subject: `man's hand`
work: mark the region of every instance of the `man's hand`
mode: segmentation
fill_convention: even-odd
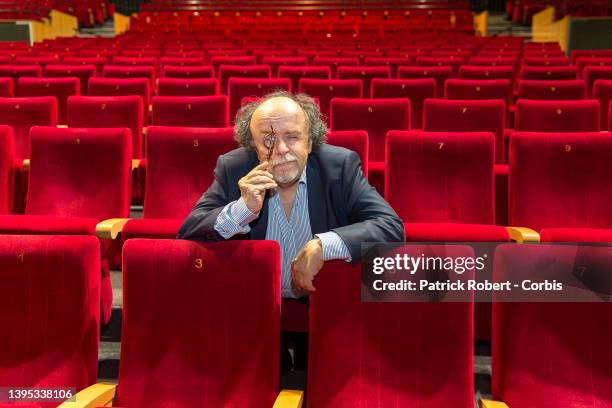
[[[312,283],[315,276],[323,266],[323,251],[321,242],[318,237],[307,242],[304,246],[298,253],[292,262],[291,267],[293,283],[298,292],[306,290],[311,292],[316,290]]]
[[[262,208],[267,189],[278,187],[273,178],[273,175],[267,171],[268,165],[267,160],[257,166],[246,175],[238,181],[238,185],[241,192],[241,196],[247,207],[251,212],[255,214],[260,212]]]

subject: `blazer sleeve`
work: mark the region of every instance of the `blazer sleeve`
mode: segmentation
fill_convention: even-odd
[[[345,210],[348,215],[348,225],[331,229],[336,232],[345,243],[351,254],[353,263],[362,260],[362,242],[405,242],[403,223],[393,209],[367,181],[363,174],[360,158],[355,152],[351,152],[345,159],[342,168],[343,189],[342,194],[345,201]]]
[[[225,239],[213,228],[217,218],[225,206],[229,203],[228,192],[228,184],[223,155],[218,158],[214,172],[214,181],[207,191],[201,197],[183,223],[176,237],[180,239],[206,241],[220,241]]]

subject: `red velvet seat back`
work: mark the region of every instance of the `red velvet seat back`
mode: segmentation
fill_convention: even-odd
[[[364,64],[366,66],[389,66],[391,70],[391,78],[396,78],[397,76],[398,68],[401,66],[408,66],[412,64],[411,58],[403,57],[398,57],[394,58],[390,57],[365,57]]]
[[[343,147],[356,152],[359,156],[361,160],[362,168],[365,177],[368,178],[369,147],[369,139],[366,131],[358,130],[351,130],[347,131],[332,131],[327,134],[327,144]]]
[[[159,126],[209,127],[225,127],[229,126],[228,106],[228,98],[224,95],[214,95],[212,96],[158,96],[153,98],[152,124]]]
[[[242,56],[213,56],[209,59],[209,63],[213,66],[216,76],[219,77],[219,67],[222,65],[255,65],[256,60],[254,56],[248,56],[244,55]]]
[[[389,133],[387,140],[387,161],[385,185],[385,198],[405,222],[416,223],[444,223],[495,224],[493,172],[494,158],[494,139],[491,133],[419,132],[394,132]]]
[[[407,67],[403,66],[398,68],[398,78],[403,79],[409,79],[432,78],[436,80],[436,97],[443,97],[445,80],[452,77],[452,67],[448,66],[439,66],[427,67],[409,66]]]
[[[13,206],[14,176],[13,170],[14,162],[14,154],[15,152],[13,131],[10,126],[0,125],[0,214],[6,214],[10,213]]]
[[[61,125],[66,123],[67,100],[69,96],[76,95],[80,95],[80,82],[78,78],[74,77],[52,78],[42,78],[24,77],[18,79],[18,97],[52,96],[56,98],[58,107],[58,121]]]
[[[612,407],[612,304],[604,301],[590,303],[545,303],[493,302],[492,363],[492,392],[494,398],[502,400],[511,407],[534,408],[573,407]],[[540,282],[559,278],[553,274],[559,270],[570,269],[577,260],[577,250],[582,258],[612,258],[610,247],[584,247],[549,245],[504,245],[497,248],[495,255],[494,278],[498,283],[510,279],[516,282],[525,279]],[[534,268],[534,265],[546,265],[552,267]]]
[[[536,80],[572,80],[577,78],[577,74],[576,67],[572,66],[552,66],[548,67],[536,66],[523,66],[520,71],[519,76],[521,79]]]
[[[94,218],[100,220],[119,217],[128,217],[130,205],[131,151],[131,135],[126,128],[87,129],[41,127],[37,126],[31,129],[31,160],[29,172],[29,185],[25,213],[32,215],[49,215],[61,217],[73,217]]]
[[[515,131],[538,132],[594,132],[599,131],[600,123],[600,106],[598,100],[554,100],[549,101],[541,100],[519,100],[516,105],[515,122]]]
[[[453,77],[458,76],[459,71],[459,67],[465,63],[465,58],[461,57],[416,57],[416,65],[421,66],[451,66],[453,70]]]
[[[147,132],[147,178],[144,202],[143,218],[182,218],[186,217],[202,194],[206,191],[214,179],[214,169],[219,156],[237,147],[237,142],[233,139],[233,128],[183,128],[150,126]]]
[[[310,296],[309,356],[308,371],[308,406],[344,408],[363,407],[409,407],[436,408],[444,406],[470,408],[474,407],[473,379],[473,303],[427,303],[423,302],[383,303],[361,302],[361,268],[341,261],[326,262],[314,281],[317,291]],[[412,256],[421,256],[419,251]]]
[[[226,64],[218,66],[218,76],[220,83],[220,87],[221,93],[228,95],[228,82],[231,77],[250,78],[271,78],[271,68],[267,65],[224,65]]]
[[[10,77],[0,77],[0,97],[11,97],[15,96],[14,93],[14,83],[12,78]]]
[[[106,58],[102,57],[84,57],[67,57],[63,58],[63,64],[71,66],[94,65],[96,69],[95,72],[98,75],[102,75],[104,65],[108,62]],[[46,72],[49,68],[51,65],[46,67]]]
[[[425,101],[424,112],[424,130],[439,132],[492,132],[495,136],[495,153],[496,163],[504,163],[504,130],[506,107],[504,102],[500,100],[452,100],[430,99]]]
[[[510,143],[510,225],[523,226],[539,230],[552,227],[575,227],[612,228],[612,214],[609,210],[612,205],[612,192],[609,187],[609,181],[612,176],[612,163],[610,159],[612,152],[612,136],[602,133],[519,133],[512,135]]]
[[[583,71],[583,78],[586,84],[587,91],[587,95],[593,95],[593,89],[595,81],[600,79],[607,80],[612,80],[612,66],[586,66]]]
[[[158,79],[158,96],[207,96],[219,94],[219,81],[215,78],[195,78],[191,79],[185,78],[173,78],[163,77]]]
[[[356,57],[328,57],[318,56],[314,57],[312,65],[319,66],[329,66],[331,70],[331,74],[332,78],[337,78],[337,68],[340,66],[359,66],[359,59]]]
[[[108,78],[96,77],[89,80],[88,84],[89,96],[120,96],[137,95],[141,97],[143,102],[143,108],[147,112],[143,115],[147,116],[149,106],[151,98],[151,87],[149,81],[145,78]]]
[[[230,122],[233,123],[237,112],[241,105],[242,99],[246,97],[261,97],[273,91],[282,90],[291,92],[291,81],[286,78],[230,78],[228,84],[229,110],[229,114]]]
[[[525,99],[548,100],[574,100],[585,99],[587,94],[586,90],[585,81],[581,80],[520,80],[518,90],[518,99]]]
[[[0,384],[5,387],[18,388],[26,387],[39,388],[57,387],[82,389],[96,382],[97,374],[100,315],[100,245],[97,238],[91,236],[5,235],[0,238],[0,317],[5,328],[0,343]],[[36,405],[36,407],[56,407],[58,402]]]
[[[330,130],[364,130],[368,133],[369,141],[369,159],[372,161],[385,162],[385,138],[389,130],[410,130],[410,100],[403,98],[379,99],[359,99],[335,98],[331,101]]]
[[[372,98],[407,98],[410,100],[411,114],[411,128],[416,129],[422,129],[422,121],[424,100],[428,98],[434,98],[436,95],[436,82],[433,78],[413,79],[390,79],[374,78],[371,84]]]
[[[459,76],[462,79],[507,79],[514,85],[515,73],[515,67],[512,65],[484,66],[474,65],[465,65],[460,67]]]
[[[612,101],[612,79],[608,80],[600,79],[595,82],[593,88],[593,97],[599,101],[600,105],[600,119],[601,130],[612,130],[612,127],[609,125],[611,118],[609,115],[609,111],[610,101]]]
[[[511,101],[512,91],[512,82],[507,79],[491,79],[487,80],[479,79],[472,80],[464,79],[448,79],[445,84],[445,98],[450,99],[502,99],[508,107]]]
[[[585,67],[590,66],[612,66],[612,57],[578,57],[575,62],[577,73],[577,78],[582,78]]]
[[[160,65],[163,66],[169,65],[174,66],[205,66],[205,59],[203,56],[199,57],[171,57],[165,56],[160,59]]]
[[[103,72],[103,77],[110,78],[147,78],[149,81],[151,90],[155,88],[155,68],[151,66],[133,66],[111,65],[105,65]]]
[[[143,102],[140,96],[132,95],[130,96],[74,96],[68,98],[68,110],[67,123],[69,127],[92,128],[127,128],[131,131],[132,144],[132,151],[135,158],[142,158]]]
[[[303,66],[307,64],[307,57],[281,57],[265,56],[262,61],[262,64],[270,66],[271,70],[272,77],[279,77],[278,71],[281,66]]]
[[[0,125],[9,125],[13,127],[15,142],[15,159],[20,161],[30,156],[30,139],[29,134],[31,126],[57,126],[58,122],[57,102],[55,98],[50,96],[43,97],[13,98],[0,98]]]
[[[389,66],[364,66],[358,67],[346,66],[338,67],[337,75],[338,79],[360,79],[363,84],[363,88],[365,93],[364,96],[371,97],[371,83],[374,78],[390,78],[391,70]]]
[[[42,76],[42,68],[38,65],[0,65],[0,77],[9,77],[13,78],[14,82],[16,83],[19,77],[25,76],[32,77],[38,77]]]
[[[209,78],[214,77],[214,68],[211,66],[183,66],[165,65],[163,68],[162,73],[164,77],[183,78]]]
[[[80,93],[87,96],[89,78],[96,76],[96,65],[47,65],[45,68],[45,77],[75,77],[79,79],[80,85]]]
[[[329,67],[323,66],[308,66],[304,65],[300,66],[286,65],[282,65],[278,67],[278,77],[283,78],[288,78],[291,80],[292,90],[299,92],[299,82],[301,78],[322,79],[329,80],[331,76],[331,71]]]
[[[279,372],[280,297],[280,249],[275,241],[233,241],[203,244],[190,241],[132,239],[125,243],[123,262],[123,321],[119,380],[115,404],[120,406],[177,407],[272,407],[278,390]]]
[[[305,78],[299,80],[299,93],[305,93],[319,100],[321,113],[328,118],[330,117],[330,107],[332,98],[361,98],[363,95],[363,85],[361,81],[356,79],[344,80],[328,79],[319,79]]]

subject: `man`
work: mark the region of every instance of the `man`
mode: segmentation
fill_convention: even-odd
[[[326,260],[339,259],[356,262],[361,259],[361,242],[400,242],[404,240],[403,223],[392,209],[364,178],[359,157],[356,153],[346,149],[325,144],[326,129],[315,101],[306,95],[293,95],[278,91],[240,109],[236,117],[235,137],[242,147],[219,157],[215,171],[215,180],[184,222],[178,234],[178,238],[210,241],[234,238],[251,239],[272,239],[280,243],[282,257],[282,273],[281,280],[283,297],[299,297],[316,290],[312,281]]]

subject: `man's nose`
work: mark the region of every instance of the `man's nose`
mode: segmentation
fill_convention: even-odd
[[[276,153],[281,156],[286,154],[289,150],[285,142],[282,138],[278,138],[277,141],[275,148]]]

